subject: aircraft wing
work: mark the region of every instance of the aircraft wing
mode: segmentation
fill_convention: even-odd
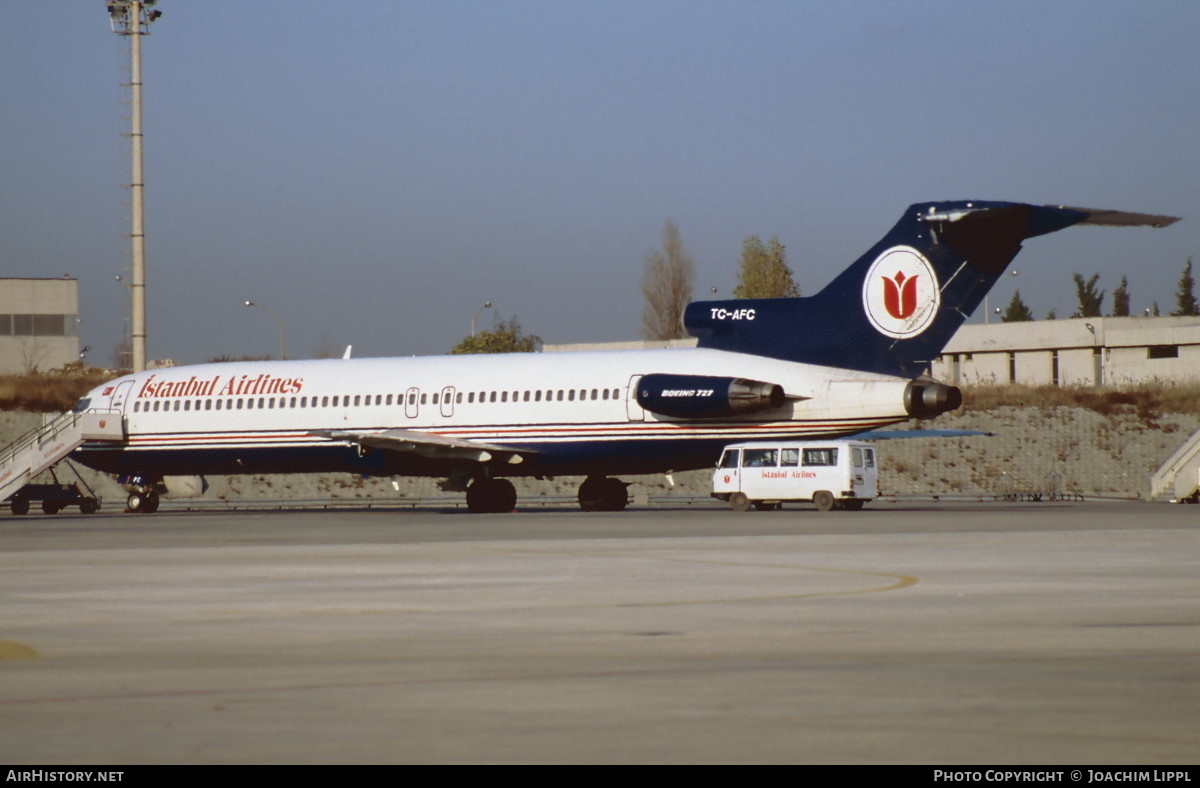
[[[974,430],[965,430],[949,429],[935,430],[916,429],[912,430],[883,430],[860,433],[852,436],[855,440],[877,440],[900,439],[961,437],[974,436],[985,436],[994,437],[996,433]]]
[[[399,429],[393,429],[380,432],[345,430],[320,430],[309,433],[316,436],[353,443],[362,447],[386,450],[431,459],[456,459],[484,463],[496,460],[509,464],[518,464],[538,452],[487,443],[456,439],[430,433]]]

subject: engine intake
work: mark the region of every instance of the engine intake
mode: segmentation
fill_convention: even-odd
[[[959,408],[963,402],[961,390],[956,387],[925,379],[918,379],[910,382],[904,390],[904,406],[910,416],[921,418],[933,417]]]
[[[640,407],[655,414],[677,418],[692,419],[718,418],[758,412],[783,406],[785,398],[784,389],[777,384],[738,378],[692,375],[650,374],[642,377],[637,387],[636,400]]]

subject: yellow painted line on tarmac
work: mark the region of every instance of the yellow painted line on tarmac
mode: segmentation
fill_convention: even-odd
[[[919,583],[919,578],[911,575],[867,570],[805,566],[775,562],[741,561],[721,559],[688,558],[663,555],[654,555],[640,552],[635,555],[627,555],[623,557],[650,562],[682,563],[729,567],[843,574],[871,578],[883,578],[893,581],[885,584],[837,590],[833,589],[747,596],[716,597],[680,600],[665,600],[615,603],[615,607],[631,607],[680,606],[714,604],[766,602],[879,593],[899,590]],[[520,553],[528,555],[548,555],[546,551],[509,550],[504,552]],[[595,558],[617,558],[618,554],[594,552],[586,555]],[[555,555],[578,558],[581,554],[554,552]]]
[[[0,661],[21,660],[33,660],[39,657],[38,653],[33,649],[17,642],[0,640]]]
[[[836,573],[881,578],[889,578],[895,581],[885,585],[873,586],[841,590],[828,590],[805,592],[790,594],[775,594],[746,597],[718,597],[707,599],[630,603],[619,605],[623,607],[658,606],[673,606],[722,603],[737,603],[778,601],[809,598],[832,597],[893,591],[914,585],[920,581],[916,576],[870,571],[818,567],[804,567],[775,564],[747,563],[690,559],[667,558],[662,560],[690,563],[715,564],[798,570],[812,572]]]

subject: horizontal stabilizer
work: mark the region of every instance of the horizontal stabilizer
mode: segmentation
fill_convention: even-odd
[[[1058,210],[1063,210],[1077,212],[1088,217],[1077,224],[1090,225],[1117,226],[1147,226],[1157,228],[1165,227],[1179,221],[1179,217],[1136,213],[1099,209],[1095,209],[1061,206],[1057,206]]]

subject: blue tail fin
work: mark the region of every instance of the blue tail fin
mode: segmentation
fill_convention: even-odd
[[[1163,227],[1178,220],[1172,217],[1054,206],[974,201],[927,203],[911,206],[888,234],[819,293],[811,297],[693,302],[685,312],[684,325],[701,347],[755,354],[774,358],[914,378],[925,371],[1018,253],[1023,240],[1078,224]]]

